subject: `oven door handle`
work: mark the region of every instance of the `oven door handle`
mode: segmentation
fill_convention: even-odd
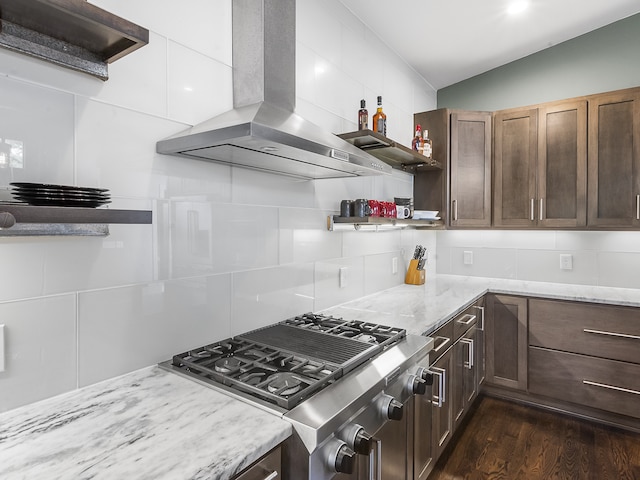
[[[370,463],[369,464],[369,480],[382,480],[382,466],[381,462],[382,458],[382,441],[376,437],[372,437],[372,441],[373,447],[372,452],[369,456]]]

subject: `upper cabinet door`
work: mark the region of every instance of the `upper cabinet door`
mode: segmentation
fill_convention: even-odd
[[[491,225],[491,114],[478,112],[462,112],[451,114],[450,200],[450,225],[456,227],[487,227]]]
[[[627,227],[640,227],[640,90],[635,89],[617,93],[589,97],[589,142],[588,165],[589,173],[588,196],[588,218],[589,226],[604,227],[608,226]]]
[[[539,108],[537,197],[536,216],[539,226],[550,227],[580,227],[586,225],[587,158],[587,101],[578,101],[550,104]]]
[[[495,113],[494,121],[494,226],[503,226],[526,227],[536,225],[536,181],[538,113],[537,109],[523,109]]]

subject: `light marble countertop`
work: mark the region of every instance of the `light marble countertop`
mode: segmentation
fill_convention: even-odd
[[[30,405],[0,414],[0,479],[56,480],[109,479],[134,478],[138,480],[228,479],[287,438],[293,430],[286,420],[155,366]],[[328,309],[324,311],[347,319],[364,320],[406,329],[408,334],[429,334],[487,292],[640,307],[640,290],[443,275],[429,277],[423,286],[403,285]]]
[[[292,427],[287,421],[193,381],[154,366],[72,392],[0,414],[0,478],[4,480],[26,479],[30,480],[133,479],[140,480],[227,479],[242,470],[290,436]]]
[[[428,276],[424,285],[402,285],[324,310],[324,312],[347,319],[364,320],[406,329],[407,334],[426,335],[432,332],[488,292],[501,294],[520,295],[545,298],[599,303],[616,305],[640,307],[640,289],[632,289],[540,282],[447,275]]]

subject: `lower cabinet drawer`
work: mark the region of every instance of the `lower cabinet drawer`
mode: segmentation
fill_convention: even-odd
[[[260,480],[282,478],[278,475],[281,475],[281,450],[279,446],[274,450],[265,456],[247,470],[231,480]]]
[[[529,392],[607,411],[633,417],[640,418],[640,365],[626,362],[605,359],[529,346]]]

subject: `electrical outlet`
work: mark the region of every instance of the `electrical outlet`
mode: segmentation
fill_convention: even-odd
[[[392,260],[392,274],[394,274],[394,275],[398,273],[398,259],[397,257],[393,257]]]
[[[471,251],[464,251],[463,254],[463,264],[466,265],[472,265],[473,263],[473,252]]]
[[[572,255],[570,254],[561,254],[560,257],[560,269],[563,270],[571,270],[573,269],[572,260]]]
[[[340,267],[339,270],[339,287],[344,289],[347,285],[347,272],[348,268],[346,267]]]
[[[3,372],[5,369],[5,325],[0,325],[0,372]]]

